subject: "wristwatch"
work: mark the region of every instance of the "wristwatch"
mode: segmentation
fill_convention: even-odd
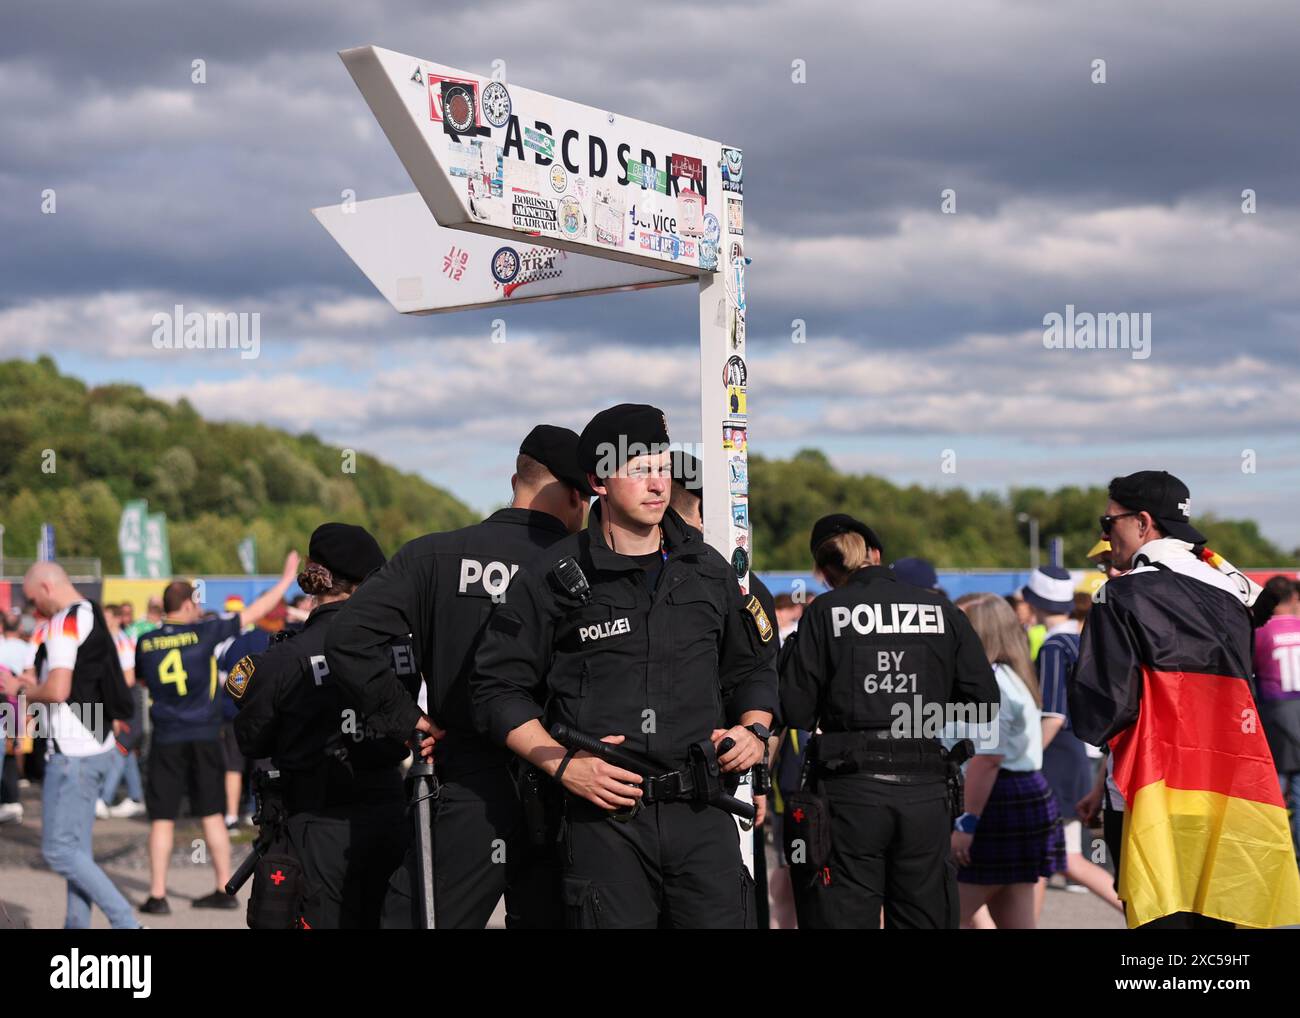
[[[758,722],[743,726],[753,733],[763,742],[765,746],[771,735],[770,731],[766,726]]]
[[[954,822],[954,830],[966,834],[975,834],[980,820],[980,816],[967,812],[963,812]]]

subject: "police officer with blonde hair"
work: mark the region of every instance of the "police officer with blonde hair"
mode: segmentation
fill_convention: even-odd
[[[870,527],[843,513],[817,520],[809,544],[818,573],[832,589],[806,607],[797,633],[788,638],[780,657],[782,713],[789,726],[820,731],[811,743],[805,790],[787,798],[783,837],[795,887],[801,928],[878,928],[883,905],[885,926],[899,928],[957,928],[958,900],[949,843],[954,824],[950,759],[940,742],[946,708],[953,704],[975,714],[995,715],[999,697],[995,678],[978,639],[965,616],[938,592],[904,584],[881,563],[882,541]],[[963,814],[955,822],[970,825],[973,819]]]

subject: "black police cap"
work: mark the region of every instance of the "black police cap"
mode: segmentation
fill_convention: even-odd
[[[669,441],[666,420],[662,410],[649,405],[637,404],[620,404],[597,413],[585,427],[578,441],[578,461],[581,468],[588,473],[602,477],[602,467],[605,475],[622,466],[634,453],[638,455],[665,451]]]
[[[1196,545],[1205,543],[1206,538],[1190,524],[1190,493],[1186,485],[1175,476],[1165,471],[1140,471],[1127,476],[1114,478],[1110,483],[1108,493],[1110,499],[1131,511],[1146,511],[1158,522],[1166,535]]]
[[[542,464],[560,481],[578,490],[584,497],[589,498],[595,494],[588,484],[585,471],[579,467],[577,454],[579,435],[570,429],[552,425],[542,424],[532,429],[519,448],[519,453],[528,456]]]
[[[324,566],[335,576],[356,583],[362,581],[372,572],[385,564],[386,558],[375,538],[364,527],[334,522],[318,526],[311,536],[308,555],[311,560]]]
[[[868,548],[874,548],[883,554],[883,545],[877,534],[869,527],[847,514],[830,514],[820,519],[813,525],[810,542],[810,549],[814,557],[818,547],[829,538],[842,533],[857,533],[863,537]]]

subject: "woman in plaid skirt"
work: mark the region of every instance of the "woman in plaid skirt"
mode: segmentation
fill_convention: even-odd
[[[955,602],[967,614],[993,666],[1000,693],[998,721],[976,733],[965,733],[975,741],[977,755],[966,765],[964,822],[952,834],[953,857],[957,863],[962,927],[970,928],[974,914],[985,904],[997,928],[1034,928],[1034,888],[1040,878],[1065,870],[1065,847],[1058,806],[1042,771],[1041,695],[1024,631],[1005,599],[993,594],[971,594]]]

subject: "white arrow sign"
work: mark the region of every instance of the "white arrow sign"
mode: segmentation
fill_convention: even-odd
[[[439,225],[506,238],[530,237],[544,246],[697,275],[730,267],[722,247],[723,231],[742,221],[741,152],[716,142],[377,47],[364,46],[339,54]]]
[[[523,236],[504,240],[438,226],[418,192],[315,209],[315,217],[398,312],[418,315],[577,296],[674,285],[695,281],[693,276],[630,265],[542,246]]]

